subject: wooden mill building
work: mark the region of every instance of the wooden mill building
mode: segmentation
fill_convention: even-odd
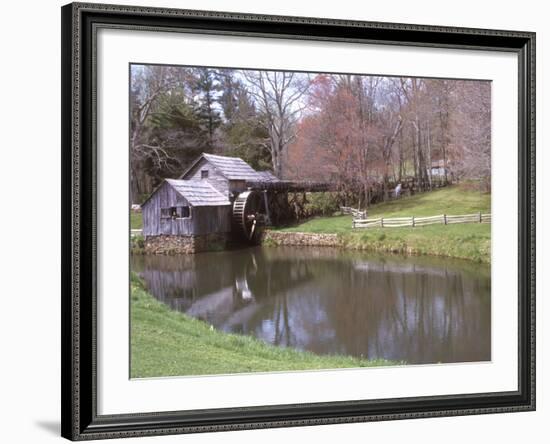
[[[254,223],[253,219],[258,212],[261,202],[256,195],[253,208],[247,192],[250,182],[277,182],[277,178],[269,172],[258,172],[240,158],[203,154],[177,179],[166,179],[149,197],[142,205],[143,227],[147,251],[158,253],[192,253],[200,251],[222,249],[235,233],[244,229],[244,225]],[[241,194],[240,204],[235,202]],[[235,214],[241,217],[239,221]]]
[[[331,188],[328,184],[286,181],[280,180],[269,171],[257,171],[240,158],[206,154],[201,154],[178,179],[165,179],[161,184],[142,205],[143,219],[143,231],[146,251],[153,253],[192,253],[202,251],[223,249],[230,239],[257,243],[262,227],[276,221],[289,205],[287,197],[288,192],[325,191]]]
[[[226,233],[231,231],[231,203],[227,196],[218,191],[209,183],[205,181],[165,179],[161,185],[142,206],[144,226],[143,231],[144,236],[167,235],[203,235],[213,233]]]

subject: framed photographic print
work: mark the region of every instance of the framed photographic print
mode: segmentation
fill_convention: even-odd
[[[62,7],[62,436],[75,440],[522,411],[535,409],[535,33],[106,5],[73,3]]]

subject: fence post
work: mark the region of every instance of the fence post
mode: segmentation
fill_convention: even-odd
[[[447,225],[447,215],[446,214],[442,215],[444,216],[444,224]]]
[[[482,214],[483,213],[479,212],[479,223],[482,223]]]
[[[383,221],[383,217],[382,219],[381,217],[380,222],[381,227],[384,227]]]
[[[412,216],[412,227],[415,227],[415,218],[416,217]]]

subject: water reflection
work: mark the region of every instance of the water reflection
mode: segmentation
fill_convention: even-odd
[[[153,295],[171,307],[203,320],[223,331],[252,335],[272,344],[307,350],[320,354],[339,354],[406,361],[412,363],[490,361],[491,342],[490,267],[458,261],[418,257],[404,258],[389,256],[380,257],[325,248],[259,248],[184,256],[133,256],[132,266],[144,279]]]

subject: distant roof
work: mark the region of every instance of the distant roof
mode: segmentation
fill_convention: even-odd
[[[198,159],[194,161],[189,169],[182,174],[181,178],[184,178],[197,164],[202,158],[213,164],[216,169],[225,177],[229,180],[264,181],[276,181],[280,180],[269,171],[255,171],[250,165],[240,158],[236,157],[221,156],[211,154],[203,153]]]
[[[171,186],[193,206],[217,206],[230,205],[231,203],[228,198],[228,197],[219,192],[205,180],[183,180],[165,179],[167,183]]]

